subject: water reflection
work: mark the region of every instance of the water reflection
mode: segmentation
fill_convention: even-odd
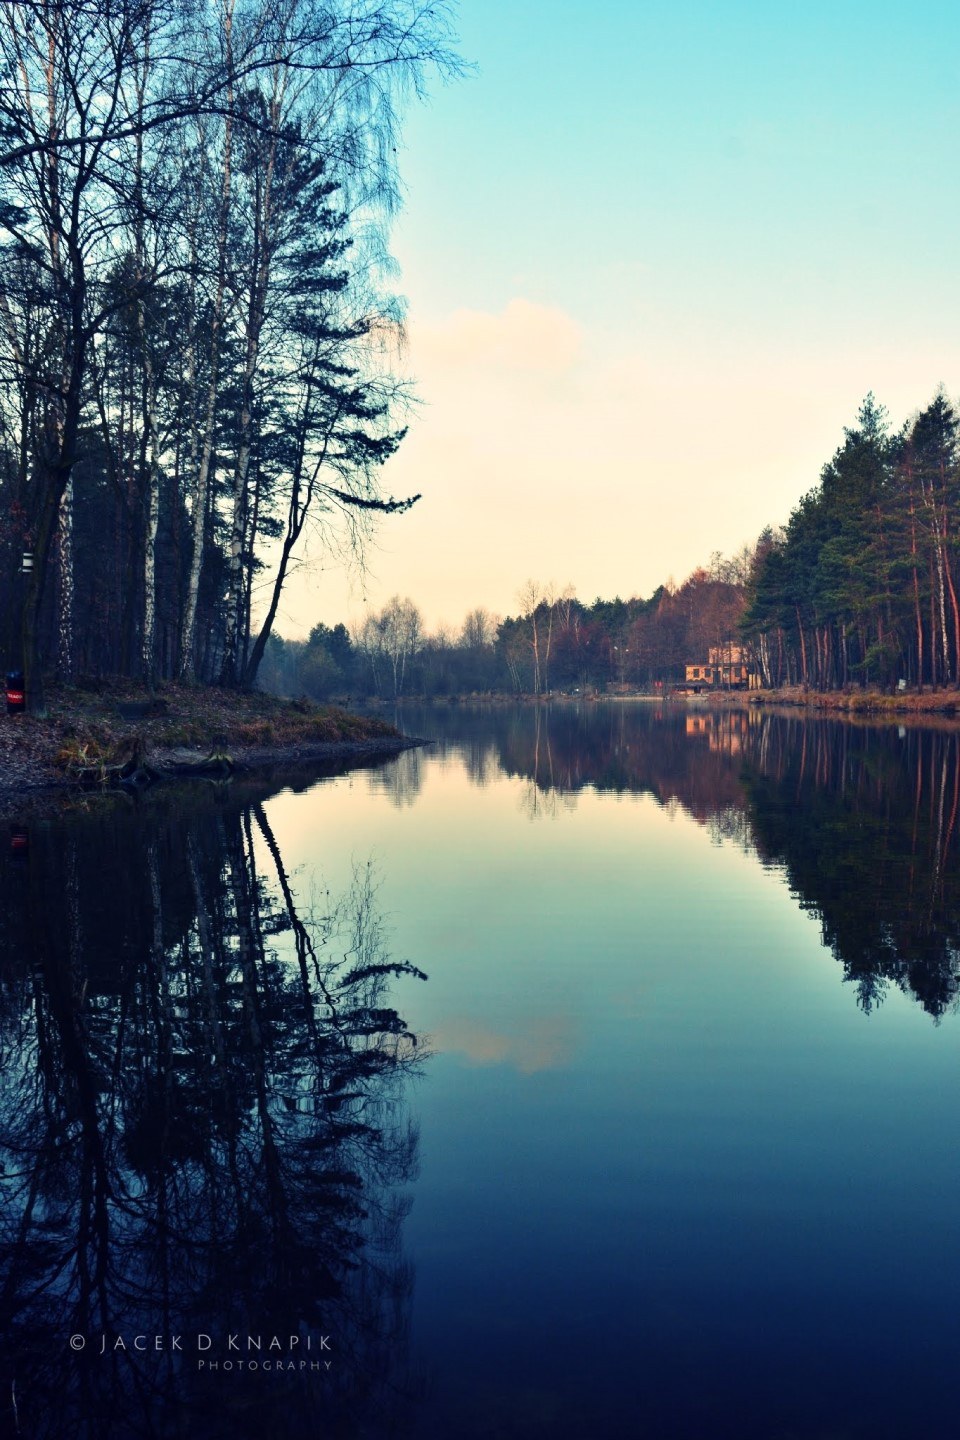
[[[891,983],[913,995],[934,1018],[955,1007],[960,986],[960,874],[957,867],[957,817],[960,794],[960,738],[957,733],[858,729],[826,723],[801,728],[781,723],[763,728],[765,755],[744,776],[754,842],[761,857],[783,865],[800,903],[820,917],[824,942],[844,967],[845,978],[855,984],[860,1005],[870,1011]]]
[[[883,727],[753,709],[693,710],[665,705],[618,704],[474,710],[452,707],[438,720],[425,711],[407,720],[425,734],[439,732],[441,747],[462,753],[469,778],[482,785],[498,774],[523,780],[519,803],[532,820],[553,817],[585,790],[651,795],[668,810],[679,808],[705,827],[716,843],[735,843],[785,874],[801,906],[819,917],[824,941],[841,964],[865,1012],[876,1006],[891,983],[911,995],[935,1018],[957,1005],[960,988],[960,868],[957,863],[960,792],[960,733],[955,729]]]
[[[387,795],[391,803],[399,810],[413,805],[421,793],[424,781],[424,754],[420,748],[412,748],[401,752],[390,765],[372,770],[369,775],[369,783],[372,790]]]
[[[280,1412],[287,1436],[389,1434],[402,1427],[416,1388],[405,1357],[411,1277],[401,1252],[401,1225],[419,1148],[404,1105],[403,1078],[417,1057],[416,1040],[387,999],[392,977],[420,972],[389,960],[370,868],[360,867],[347,894],[297,900],[263,804],[212,796],[181,815],[174,800],[29,826],[29,859],[13,849],[0,874],[6,944],[0,979],[0,1321],[4,1339],[2,1395],[8,1430],[30,1437],[261,1436]],[[85,1337],[85,1348],[70,1350],[70,1336]]]
[[[432,1031],[431,1038],[438,1050],[461,1055],[474,1065],[509,1065],[525,1075],[566,1067],[570,1062],[576,1049],[576,1032],[574,1018],[562,1012],[534,1016],[525,1023],[516,1023],[508,1029],[496,1030],[468,1016],[450,1016]]]

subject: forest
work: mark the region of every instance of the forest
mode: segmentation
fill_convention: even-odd
[[[915,688],[953,686],[960,680],[960,604],[958,600],[958,536],[960,532],[960,416],[941,388],[928,405],[897,432],[891,434],[885,409],[869,394],[832,459],[824,467],[818,485],[802,499],[783,530],[761,536],[747,588],[743,632],[753,640],[762,679],[767,686],[794,683],[826,690],[856,684]]]
[[[103,675],[253,685],[300,536],[312,530],[320,545],[360,547],[379,516],[404,511],[418,496],[385,496],[380,472],[403,438],[409,387],[395,364],[404,308],[393,288],[386,240],[399,195],[396,160],[401,104],[433,75],[457,71],[445,5],[387,0],[9,0],[0,14],[0,605],[7,667],[24,671],[29,707],[42,710],[44,677],[66,682]]]
[[[306,642],[270,640],[261,682],[281,694],[410,696],[478,693],[649,692],[684,684],[686,665],[704,663],[711,647],[741,643],[764,687],[939,689],[960,683],[960,416],[942,390],[897,432],[891,432],[884,408],[869,394],[815,487],[802,498],[784,527],[767,527],[732,558],[716,552],[680,585],[667,581],[646,598],[580,601],[572,588],[528,582],[519,590],[517,613],[500,619],[481,607],[470,612],[460,628],[427,634],[415,602],[397,595],[351,633],[345,623],[315,625]]]

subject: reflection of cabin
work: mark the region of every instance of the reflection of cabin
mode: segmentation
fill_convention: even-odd
[[[687,736],[709,735],[712,731],[714,716],[710,713],[698,712],[700,713],[687,714],[685,722],[685,732]]]
[[[704,711],[688,713],[685,719],[685,732],[688,737],[707,740],[710,751],[731,755],[742,753],[751,727],[759,721],[759,717],[754,711],[728,710],[722,712]]]
[[[760,678],[754,667],[752,655],[748,647],[732,642],[726,642],[721,645],[708,648],[707,663],[687,664],[685,668],[685,683],[698,694],[710,689],[755,689],[760,687]]]

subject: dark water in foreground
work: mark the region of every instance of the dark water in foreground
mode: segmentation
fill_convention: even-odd
[[[406,726],[439,742],[379,768],[312,783],[218,786],[102,805],[12,830],[0,864],[3,952],[0,980],[0,1403],[5,1430],[38,1440],[284,1436],[512,1440],[545,1437],[781,1437],[785,1440],[909,1440],[957,1435],[954,1369],[960,1333],[960,951],[960,738],[947,732],[870,728],[757,714],[614,705],[580,710],[410,713]]]

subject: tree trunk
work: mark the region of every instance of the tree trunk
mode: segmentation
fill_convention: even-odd
[[[71,478],[64,491],[59,508],[58,528],[59,590],[58,637],[58,654],[57,671],[60,679],[67,683],[73,679],[74,603],[73,533],[73,483]]]
[[[802,674],[802,682],[805,687],[809,684],[808,676],[807,653],[804,632],[800,614],[799,606],[795,606],[795,610],[798,628],[799,639],[801,652]]]
[[[180,670],[181,679],[193,678],[195,665],[195,631],[197,602],[205,541],[207,506],[213,444],[226,278],[228,225],[232,188],[232,113],[234,90],[232,82],[228,85],[223,154],[223,173],[217,241],[217,278],[212,311],[209,361],[210,365],[202,448],[193,491],[191,562],[182,631]],[[225,18],[225,38],[228,61],[232,67],[231,31],[232,25],[232,4],[227,7]],[[195,231],[191,240],[196,244]]]

